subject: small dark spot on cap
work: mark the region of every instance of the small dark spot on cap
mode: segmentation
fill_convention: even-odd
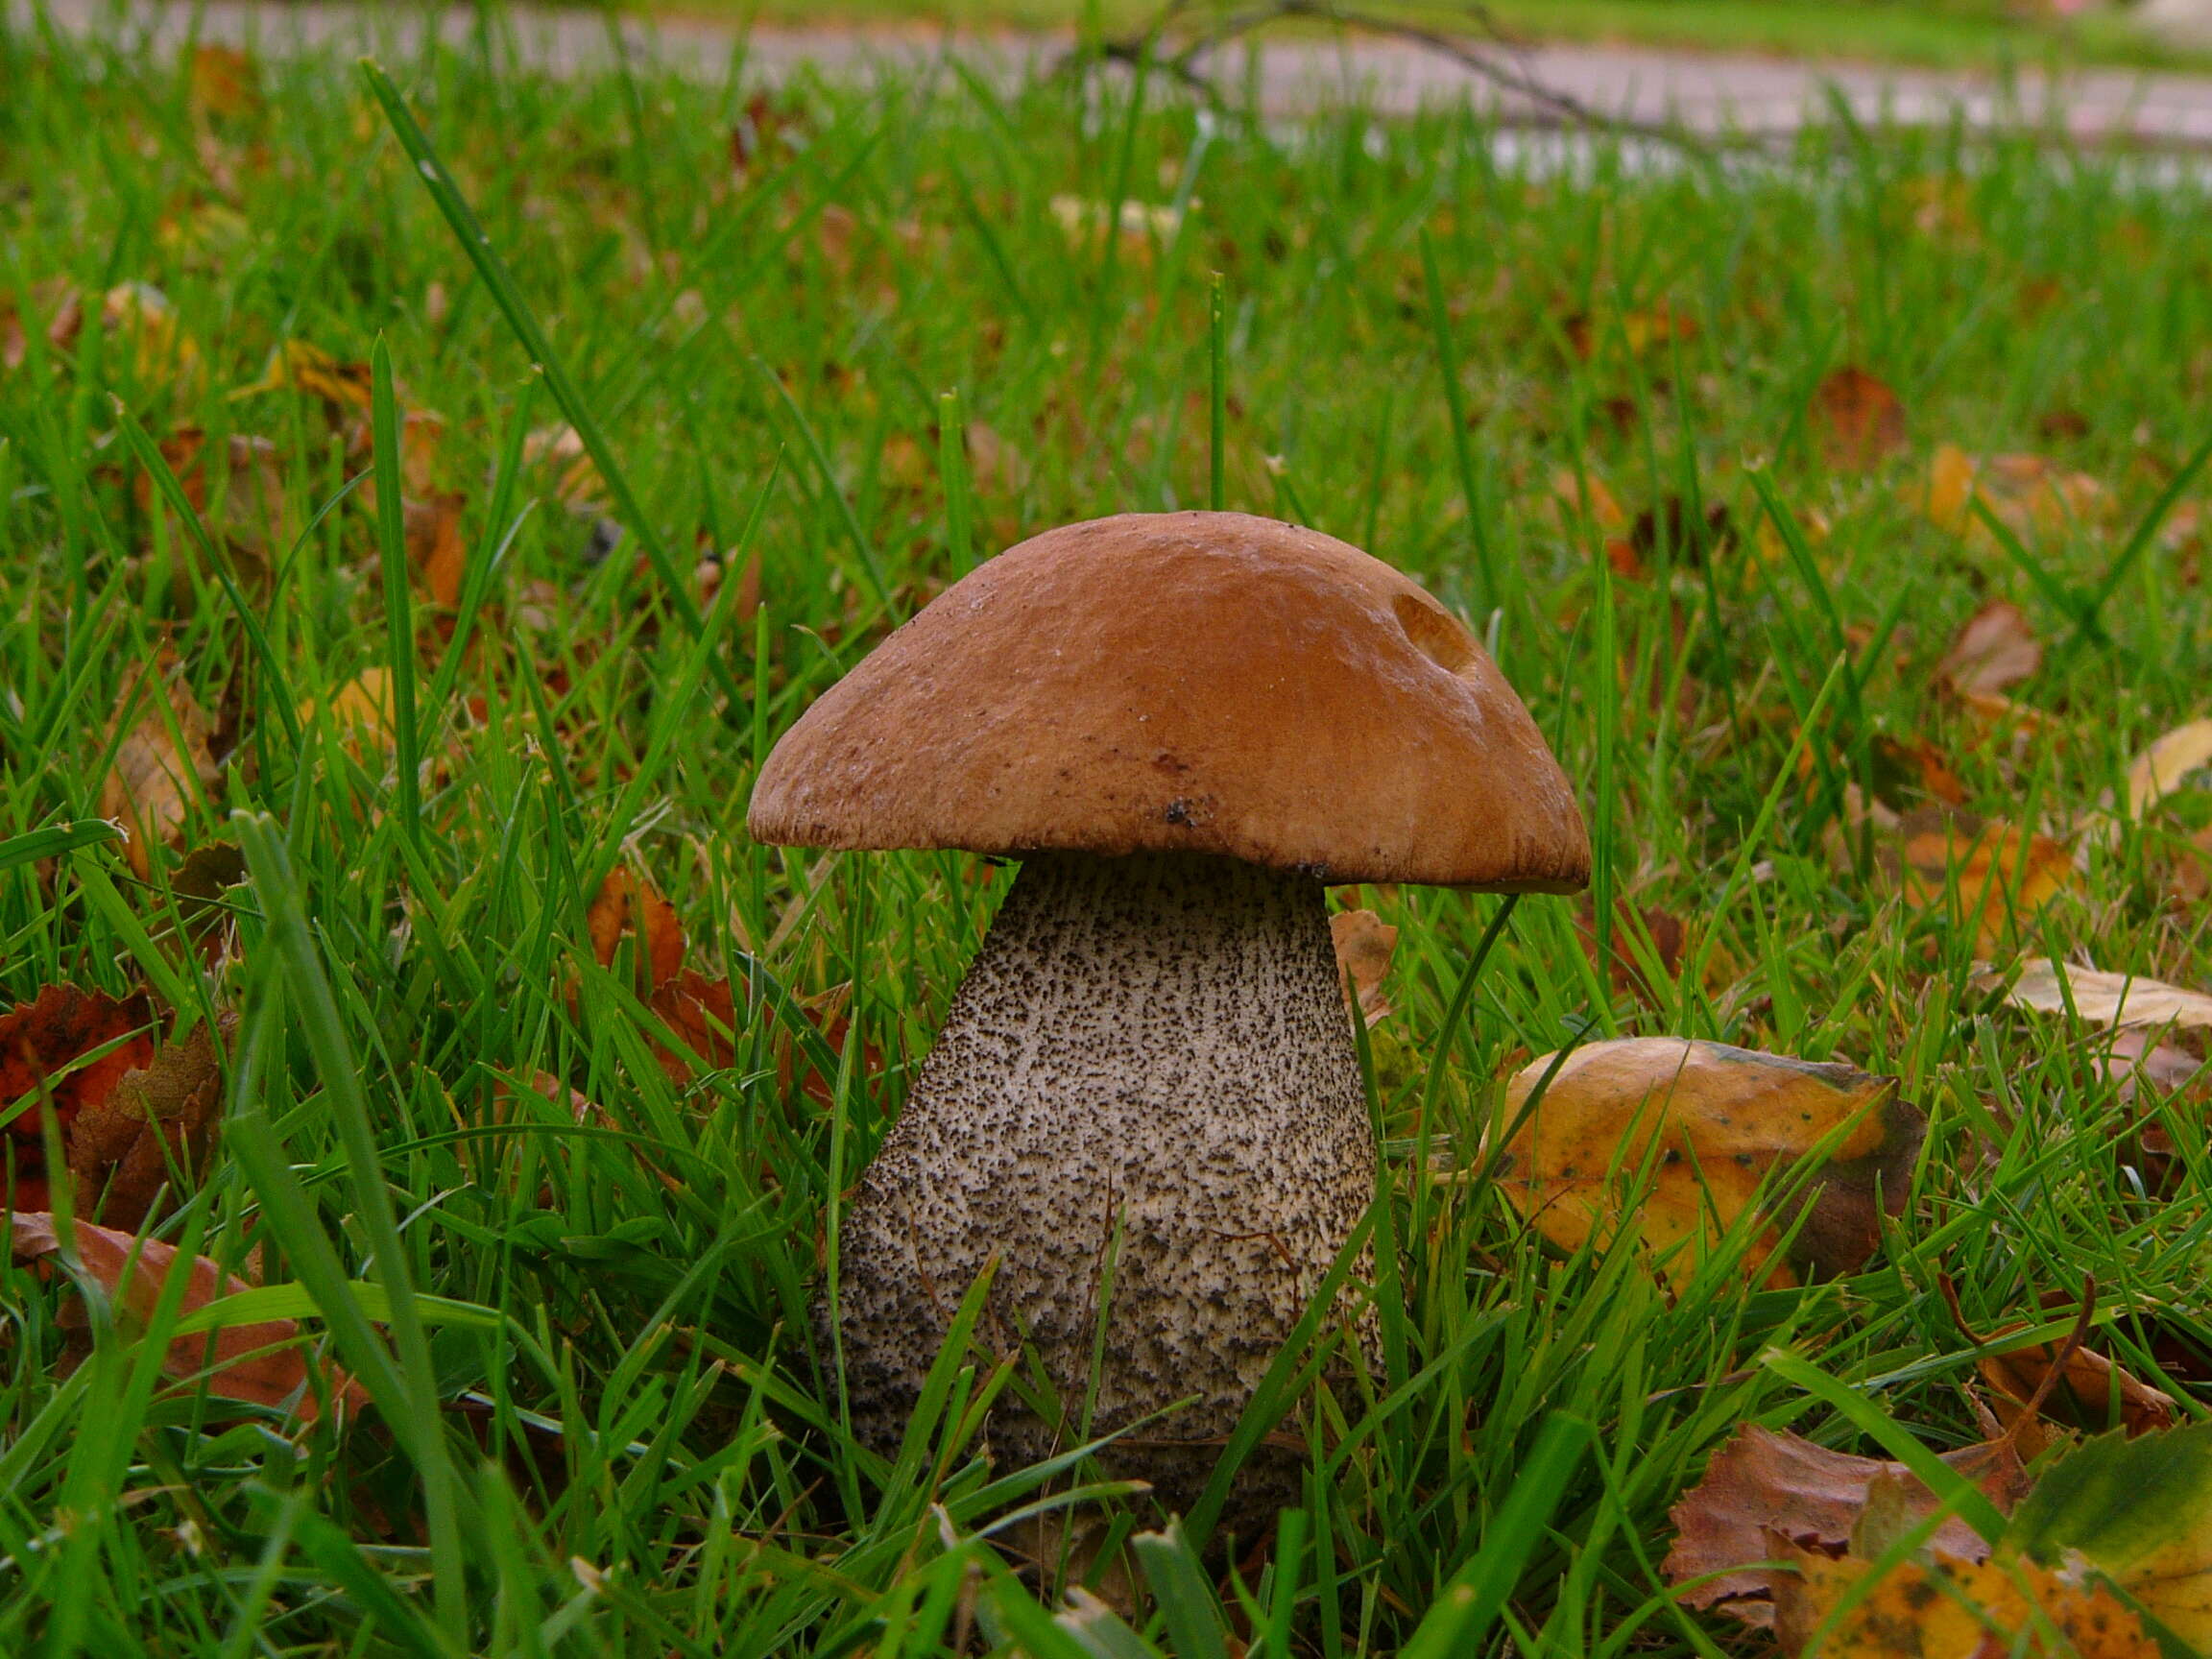
[[[1182,774],[1190,770],[1190,763],[1184,760],[1170,752],[1163,751],[1156,756],[1152,763],[1156,769],[1172,776]]]

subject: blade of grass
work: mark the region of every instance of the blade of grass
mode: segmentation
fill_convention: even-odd
[[[263,814],[239,812],[232,819],[281,974],[270,971],[262,979],[263,1017],[290,1001],[315,1063],[350,1174],[354,1205],[373,1255],[374,1271],[390,1298],[391,1321],[402,1370],[383,1364],[385,1390],[377,1396],[396,1431],[406,1442],[423,1486],[440,1624],[449,1642],[465,1647],[467,1598],[457,1475],[448,1454],[434,1390],[437,1373],[413,1291],[407,1261],[350,1041],[306,919],[300,884],[274,821]],[[355,1304],[329,1281],[337,1260],[333,1254],[315,1263],[323,1283],[309,1276],[307,1260],[299,1262],[301,1280],[318,1292],[335,1290],[337,1303],[359,1320],[352,1342],[360,1347],[368,1324]],[[295,1212],[287,1248],[321,1238],[309,1215]],[[265,1155],[256,1188],[280,1190],[290,1172]],[[380,1358],[382,1347],[370,1335],[366,1346]]]
[[[372,414],[376,528],[386,618],[386,647],[393,704],[397,813],[402,832],[421,854],[420,744],[415,679],[416,656],[400,462],[399,416],[388,346],[380,333],[372,344]]]

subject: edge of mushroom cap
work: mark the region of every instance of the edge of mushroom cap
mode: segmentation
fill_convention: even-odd
[[[1523,705],[1478,641],[1425,590],[1381,561],[1320,533],[1243,514],[1123,515],[1052,529],[1008,550],[950,587],[820,697],[780,739],[756,782],[747,826],[761,842],[850,849],[941,848],[1017,857],[1048,850],[1114,855],[1150,850],[1210,852],[1334,881],[1406,881],[1503,891],[1574,892],[1589,880],[1589,838],[1568,781]]]

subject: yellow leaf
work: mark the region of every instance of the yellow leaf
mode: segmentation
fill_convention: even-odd
[[[1747,1271],[1781,1286],[1855,1269],[1880,1241],[1880,1214],[1900,1210],[1925,1123],[1918,1111],[1895,1097],[1896,1080],[1852,1069],[1678,1038],[1650,1038],[1594,1043],[1568,1055],[1508,1142],[1497,1169],[1500,1189],[1546,1239],[1566,1252],[1631,1230],[1671,1284],[1686,1281],[1724,1232],[1747,1217],[1758,1226],[1745,1262]],[[1515,1124],[1554,1061],[1546,1055],[1508,1080],[1501,1122]],[[1764,1200],[1770,1179],[1815,1158],[1823,1166],[1782,1212]],[[1773,1260],[1784,1231],[1807,1211],[1789,1262]]]
[[[358,758],[366,749],[391,749],[396,732],[396,707],[387,668],[367,668],[344,685],[330,699],[326,709],[330,725]],[[314,726],[323,709],[316,699],[305,700],[298,711],[303,725]]]
[[[1900,853],[1903,888],[1909,901],[1920,908],[1949,913],[1955,895],[1960,921],[1976,928],[1977,953],[1985,958],[1998,956],[2013,920],[2032,916],[2076,884],[2077,875],[2070,851],[2059,842],[1994,820],[1984,824],[1964,813],[1915,811],[1902,821],[1906,836]]]
[[[1797,1575],[1775,1583],[1775,1636],[1786,1654],[1815,1651],[1826,1659],[2159,1659],[2161,1652],[2138,1618],[2104,1584],[2076,1579],[2013,1554],[1972,1563],[1944,1556],[1902,1561],[1867,1589],[1862,1586],[1873,1564],[1851,1555],[1839,1560],[1782,1542],[1782,1551],[1798,1568]],[[1857,1591],[1853,1605],[1837,1617],[1848,1594]]]

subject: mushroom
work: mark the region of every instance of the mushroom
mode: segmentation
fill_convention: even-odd
[[[1324,883],[1423,882],[1504,892],[1575,890],[1587,881],[1590,848],[1571,789],[1529,715],[1479,642],[1426,591],[1375,558],[1317,532],[1234,513],[1115,517],[1047,531],[983,565],[932,602],[814,704],[780,741],[757,780],[748,825],[759,841],[844,849],[963,849],[1022,863],[887,1137],[844,1215],[834,1304],[855,1431],[892,1452],[965,1291],[995,1260],[985,1319],[1002,1343],[1032,1345],[1059,1415],[1002,1398],[988,1427],[995,1452],[1029,1462],[1123,1430],[1102,1459],[1113,1476],[1146,1479],[1170,1511],[1195,1502],[1230,1431],[1372,1199],[1376,1151],[1327,919]],[[1223,1523],[1246,1532],[1297,1495],[1301,1458],[1264,1447],[1237,1479]]]

